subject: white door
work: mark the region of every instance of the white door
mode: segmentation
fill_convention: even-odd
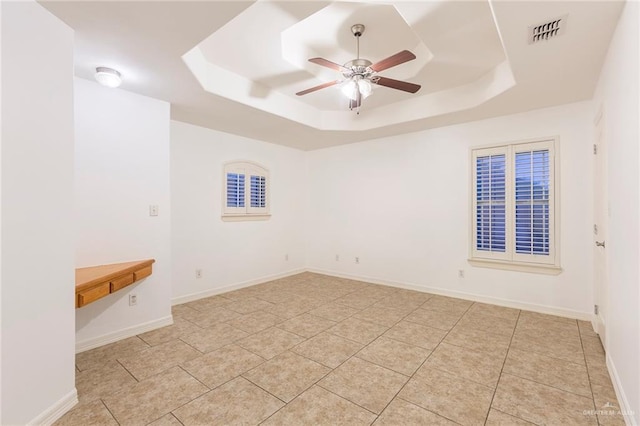
[[[602,108],[595,120],[594,167],[594,216],[593,239],[594,261],[594,273],[595,319],[594,324],[595,330],[599,335],[603,346],[606,351],[606,321],[609,309],[608,304],[608,268],[607,241],[608,208],[607,185],[607,156],[605,126],[605,115]]]

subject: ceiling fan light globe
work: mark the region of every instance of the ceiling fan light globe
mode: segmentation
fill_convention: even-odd
[[[363,99],[366,99],[372,92],[372,86],[370,82],[366,79],[359,79],[357,83],[358,89]]]
[[[352,100],[356,100],[357,96],[358,85],[357,85],[355,81],[351,80],[349,80],[343,84],[341,88],[342,93],[347,97]]]

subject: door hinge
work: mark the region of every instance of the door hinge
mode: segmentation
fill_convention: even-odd
[[[593,144],[593,154],[596,155],[597,153],[597,145],[595,144]]]
[[[593,231],[594,235],[598,235],[598,228],[597,224],[594,224],[593,227]]]
[[[599,307],[598,305],[594,305],[594,314],[597,315],[599,314]]]

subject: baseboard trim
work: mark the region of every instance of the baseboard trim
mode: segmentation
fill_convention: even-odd
[[[51,425],[60,418],[78,403],[77,391],[74,387],[72,391],[71,391],[31,421],[26,424],[28,425]]]
[[[571,310],[543,305],[533,304],[498,298],[470,293],[454,291],[436,287],[424,286],[411,283],[399,282],[351,274],[346,274],[339,272],[317,268],[308,268],[307,271],[341,278],[352,279],[377,284],[435,294],[463,299],[471,301],[491,304],[541,313],[582,320],[589,321],[593,319],[592,313]]]
[[[172,300],[172,305],[177,305],[224,293],[255,285],[282,278],[306,272],[308,270],[304,268],[299,268],[281,273],[269,275],[254,279],[241,282],[218,288],[212,289],[177,297]]]
[[[154,320],[112,332],[98,337],[85,340],[80,342],[76,342],[76,353],[78,353],[114,342],[143,333],[154,330],[158,328],[173,324],[173,317],[171,315]]]
[[[615,392],[618,401],[621,405],[620,410],[624,415],[624,419],[627,426],[638,426],[639,422],[638,416],[640,413],[635,413],[631,408],[627,397],[624,391],[617,370],[608,352],[606,355],[606,362],[607,368],[611,377]],[[597,410],[599,407],[596,407]]]

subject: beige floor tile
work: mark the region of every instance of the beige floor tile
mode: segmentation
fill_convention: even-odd
[[[488,304],[480,303],[477,302],[472,305],[468,311],[470,313],[477,313],[481,314],[494,316],[496,317],[514,321],[518,319],[520,313],[519,309],[510,308],[506,307]]]
[[[594,361],[593,358],[586,358],[587,364],[587,370],[589,377],[589,379],[592,384],[596,384],[604,386],[612,386],[612,381],[607,367],[604,362]]]
[[[174,340],[185,334],[194,333],[202,328],[189,321],[179,318],[175,318],[174,324],[141,334],[138,336],[149,345],[154,346]]]
[[[289,319],[301,315],[314,309],[320,305],[316,302],[306,298],[299,298],[301,299],[288,302],[277,304],[269,308],[267,308],[263,311],[277,316],[283,319]]]
[[[357,357],[408,376],[412,375],[425,360],[432,351],[420,347],[411,345],[384,337],[380,337],[356,354]]]
[[[220,385],[263,363],[265,360],[259,356],[235,344],[232,344],[218,349],[183,364],[183,368],[193,376],[212,389]]]
[[[170,413],[165,415],[159,419],[153,422],[148,424],[147,426],[182,426],[182,423],[174,416]]]
[[[423,369],[437,369],[475,382],[480,384],[494,388],[498,381],[504,360],[504,356],[497,356],[493,354],[447,344],[442,342],[432,353],[422,367],[416,374],[420,375]]]
[[[81,371],[98,367],[105,364],[109,361],[149,348],[149,345],[137,336],[125,339],[93,349],[76,354],[76,367]]]
[[[371,424],[377,418],[374,414],[318,386],[313,386],[261,424],[267,426],[313,425],[340,426],[363,426]]]
[[[567,361],[549,357],[538,353],[511,349],[507,357],[504,367],[503,372],[580,395],[587,397],[591,397],[591,390],[586,367],[582,364],[578,364]]]
[[[440,311],[461,316],[472,306],[473,302],[461,299],[460,299],[437,295],[434,295],[426,301],[421,307],[423,309]]]
[[[407,313],[403,311],[391,308],[371,306],[355,314],[353,317],[385,326],[390,327],[394,325],[407,315]]]
[[[562,425],[598,424],[595,415],[583,414],[594,409],[593,400],[551,387],[507,374],[502,374],[493,402],[493,407],[503,412],[537,424]]]
[[[590,321],[586,321],[578,320],[578,326],[581,336],[586,337],[598,337],[598,335],[593,328],[593,326],[591,322]]]
[[[264,290],[256,294],[255,297],[259,299],[264,300],[273,304],[279,304],[289,302],[295,302],[297,297],[289,292],[280,290],[275,290],[267,289],[269,290]]]
[[[181,341],[177,340],[155,346],[125,357],[119,358],[118,361],[138,380],[143,380],[151,376],[200,356],[202,354],[190,346]]]
[[[275,357],[261,365],[243,374],[244,377],[273,395],[288,403],[301,393],[307,389],[331,371],[331,369],[297,354],[287,351]]]
[[[114,360],[112,360],[101,366],[96,368],[76,373],[76,387],[80,402],[88,402],[124,390],[126,391],[128,387],[138,382],[121,364]]]
[[[370,306],[377,302],[381,298],[366,294],[366,290],[360,290],[362,291],[357,291],[344,296],[334,301],[337,303],[355,308],[360,310]]]
[[[443,417],[409,402],[397,398],[392,401],[378,418],[374,424],[376,426],[418,426],[422,425],[437,426],[453,426],[458,424]]]
[[[598,336],[592,337],[586,336],[582,336],[582,344],[585,355],[604,355],[604,350],[600,339]]]
[[[612,384],[605,385],[593,384],[592,382],[593,395],[598,419],[601,425],[624,425],[625,423],[620,404],[617,400]]]
[[[454,327],[463,314],[458,314],[446,312],[440,310],[426,309],[418,308],[403,319],[406,321],[417,323],[422,325],[447,331]]]
[[[166,371],[140,382],[133,386],[129,392],[123,392],[102,399],[106,406],[120,424],[146,424],[159,418],[210,390],[179,367],[175,367]]]
[[[252,297],[248,297],[243,299],[237,300],[224,306],[225,308],[236,312],[241,314],[245,314],[273,307],[275,305],[263,300]]]
[[[189,316],[190,317],[196,316],[199,311],[190,306],[186,304],[181,304],[177,305],[173,305],[171,309],[174,320],[178,318],[189,320]]]
[[[485,424],[485,426],[530,426],[534,424],[518,418],[507,414],[493,408],[489,410],[489,415]]]
[[[449,424],[476,425],[578,424],[624,425],[599,339],[588,322],[311,273],[304,273],[171,307],[175,324],[77,355],[76,376],[80,404],[60,420],[60,424],[116,424],[116,420],[125,425],[237,424],[330,425],[386,424],[401,425]]]
[[[305,340],[304,338],[289,332],[272,327],[245,338],[237,341],[237,344],[250,351],[266,359],[270,359],[279,354],[284,352]]]
[[[277,327],[284,330],[298,335],[303,337],[310,338],[335,325],[336,322],[312,315],[308,314],[304,314],[290,319],[277,325]]]
[[[227,322],[229,324],[248,333],[252,334],[270,327],[283,321],[283,319],[273,314],[262,311],[259,311],[243,315],[242,315],[237,318]]]
[[[523,311],[518,319],[518,328],[525,330],[543,330],[547,333],[551,331],[555,334],[561,334],[574,339],[580,335],[577,322],[575,319],[571,319],[549,315],[533,313],[527,311]]]
[[[379,415],[409,378],[398,373],[354,357],[344,363],[319,382],[320,386],[354,403]]]
[[[487,314],[469,310],[461,319],[456,326],[479,330],[509,336],[513,336],[517,321],[516,319],[507,319],[488,314]]]
[[[480,425],[484,423],[488,413],[494,391],[490,388],[437,370],[424,370],[421,375],[413,377],[401,391],[398,397],[442,416],[463,425]]]
[[[118,426],[118,422],[114,418],[105,406],[102,401],[98,399],[87,403],[81,403],[77,405],[54,423],[53,426]]]
[[[205,311],[216,308],[226,306],[233,301],[222,296],[217,295],[182,304],[185,306],[201,311]]]
[[[426,349],[433,349],[437,346],[447,333],[446,331],[421,325],[419,324],[403,320],[398,323],[385,332],[383,336],[416,346],[422,347]]]
[[[577,363],[585,364],[585,359],[580,340],[571,339],[563,335],[559,335],[552,332],[535,331],[529,330],[516,329],[512,341],[511,348],[539,353],[555,358]]]
[[[420,293],[422,296],[408,296],[401,293],[395,293],[395,294],[381,299],[372,306],[390,308],[399,310],[403,312],[408,313],[418,308],[432,296],[425,293]]]
[[[294,347],[292,351],[322,364],[331,368],[335,368],[359,351],[364,345],[329,333],[322,333]]]
[[[330,303],[309,311],[310,314],[334,321],[341,321],[352,316],[360,311],[355,308],[335,303]]]
[[[540,313],[531,311],[526,311],[521,311],[520,319],[526,321],[530,320],[534,321],[538,320],[545,321],[553,321],[559,323],[572,324],[570,325],[576,324],[577,326],[577,321],[574,319],[553,315]]]
[[[202,352],[209,352],[227,345],[247,336],[249,334],[224,322],[205,329],[201,329],[197,332],[185,335],[181,337],[181,340]]]
[[[463,327],[455,326],[449,333],[443,341],[449,344],[492,354],[503,359],[507,352],[511,340],[510,336],[492,333],[484,331],[471,329],[463,326]]]
[[[347,318],[347,319],[337,324],[333,327],[327,330],[330,333],[358,342],[363,344],[367,344],[374,340],[385,332],[388,328],[388,327],[354,318]]]
[[[173,414],[186,426],[194,425],[198,426],[207,425],[257,425],[282,407],[284,403],[248,381],[242,377],[238,377],[175,410]]]
[[[195,314],[190,315],[187,319],[200,327],[205,328],[211,327],[218,323],[230,321],[241,316],[240,314],[224,307],[217,307],[219,308],[214,308],[204,311],[199,311]]]

